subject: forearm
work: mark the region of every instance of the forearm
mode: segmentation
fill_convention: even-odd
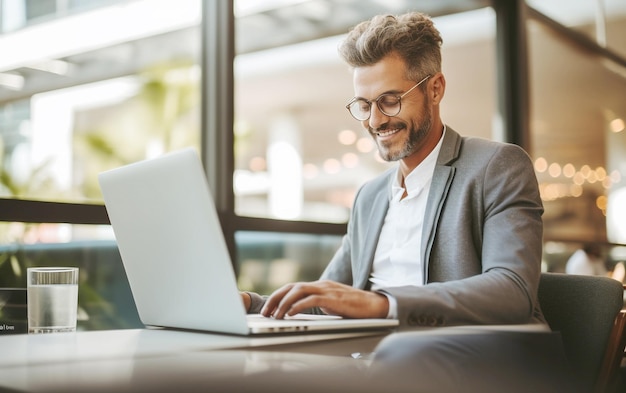
[[[531,291],[527,288],[516,278],[512,272],[503,269],[489,272],[464,279],[440,283],[431,283],[421,287],[409,286],[388,288],[383,291],[393,296],[398,304],[398,318],[400,325],[406,327],[432,326],[519,324],[543,321],[534,315],[534,304]]]

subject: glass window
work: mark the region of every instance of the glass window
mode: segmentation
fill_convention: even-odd
[[[72,204],[33,204],[38,212],[30,217],[42,223],[0,222],[0,287],[25,287],[25,269],[31,266],[79,266],[80,272],[78,330],[129,328],[141,326],[112,231],[108,225],[79,225],[46,223],[46,217],[59,211],[68,212],[70,220],[93,220],[94,216],[80,217],[84,203],[103,203],[96,177],[99,172],[186,146],[200,147],[200,98],[201,0],[170,0],[0,1],[0,53],[11,53],[11,56],[0,56],[0,198],[68,202]],[[106,217],[98,216],[96,222],[104,221]]]
[[[530,71],[532,153],[540,185],[541,195],[545,205],[544,224],[544,237],[548,240],[569,240],[626,243],[625,213],[623,208],[626,204],[626,132],[624,124],[626,117],[625,97],[626,83],[624,76],[616,71],[615,65],[586,53],[574,44],[538,22],[530,21],[529,26],[529,43]]]
[[[76,18],[62,14],[31,27],[0,36],[0,52],[14,54],[0,58],[0,160],[2,171],[0,179],[0,197],[77,202],[102,201],[96,175],[103,170],[154,156],[177,148],[200,145],[200,68],[199,64],[201,0],[161,0],[156,1],[126,1],[126,6],[110,5],[111,1],[91,2],[102,7],[81,14]]]
[[[269,9],[253,8],[251,2],[236,1],[238,36],[235,64],[235,170],[234,176],[235,210],[238,215],[270,218],[340,223],[347,221],[355,192],[364,183],[394,165],[381,160],[371,138],[344,108],[353,95],[351,72],[336,52],[338,44],[353,25],[378,13],[402,13],[417,8],[418,1],[402,1],[386,9],[375,6],[377,2],[346,3],[315,1]],[[443,38],[443,70],[448,82],[446,96],[442,105],[443,119],[449,126],[466,135],[493,137],[492,127],[495,111],[495,15],[491,7],[434,18]],[[300,7],[310,13],[313,4],[317,4],[314,13],[297,14]]]
[[[117,3],[122,3],[128,0],[65,0],[61,1],[55,0],[0,0],[0,32],[7,32],[19,29],[27,26],[52,20],[58,17],[98,8]]]
[[[543,14],[565,26],[584,34],[592,40],[597,42],[601,46],[606,47],[621,54],[621,56],[626,56],[626,23],[626,2],[619,0],[569,0],[565,2],[561,0],[527,0],[527,4]]]

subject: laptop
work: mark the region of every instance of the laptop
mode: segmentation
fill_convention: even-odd
[[[299,314],[297,318],[279,320],[246,313],[237,285],[233,267],[204,171],[198,155],[192,147],[181,150],[100,173],[99,180],[107,210],[140,319],[147,326],[197,330],[242,335],[301,332],[324,332],[354,330],[388,329],[397,326],[398,320],[382,319],[343,319],[339,317]]]

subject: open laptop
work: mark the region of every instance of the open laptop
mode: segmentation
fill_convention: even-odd
[[[397,320],[381,319],[343,319],[338,317],[309,315],[305,318],[279,320],[246,314],[236,283],[235,275],[218,217],[199,156],[191,147],[152,159],[139,162],[101,173],[99,179],[106,207],[141,321],[148,326],[154,326],[208,331],[242,335],[275,333],[380,329],[388,329],[397,325]]]

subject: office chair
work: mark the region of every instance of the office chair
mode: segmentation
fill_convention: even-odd
[[[616,386],[619,367],[624,354],[626,339],[625,327],[626,323],[626,310],[621,310],[624,306],[624,287],[622,283],[607,277],[572,275],[553,273],[542,273],[538,293],[539,303],[546,319],[553,331],[560,331],[566,355],[575,374],[579,377],[585,391],[599,393],[610,392]]]

